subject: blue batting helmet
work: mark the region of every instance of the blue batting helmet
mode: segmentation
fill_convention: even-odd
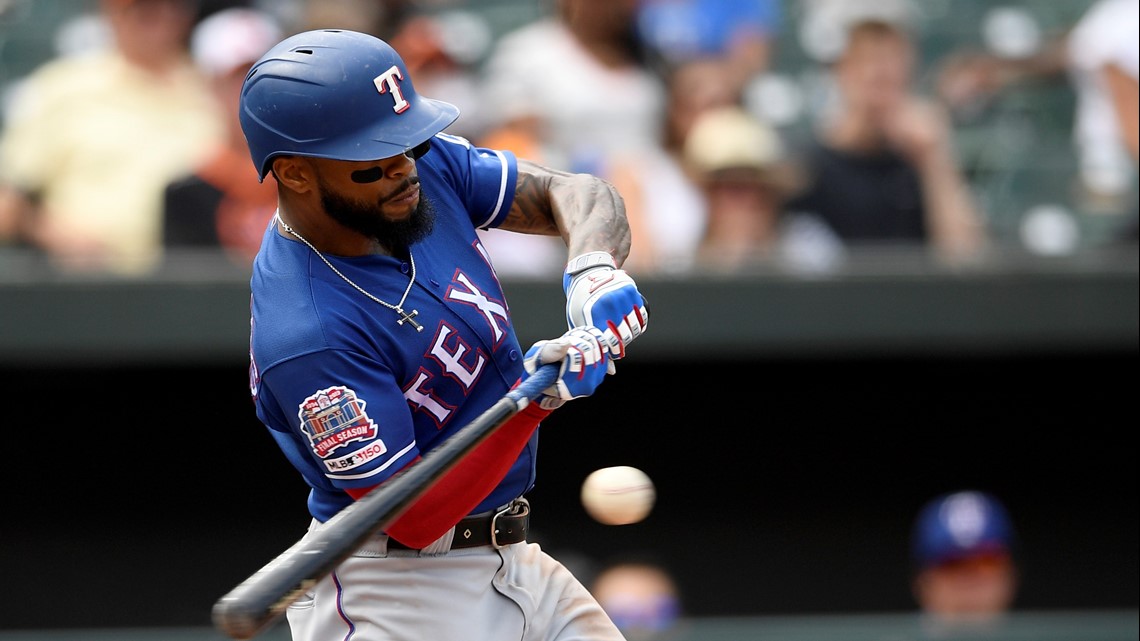
[[[924,505],[915,521],[912,540],[914,560],[921,567],[980,554],[1011,553],[1015,537],[1014,529],[1010,517],[1003,504],[994,495],[979,491],[961,491],[939,496]]]
[[[403,59],[389,44],[374,36],[346,30],[315,30],[292,35],[271,48],[250,68],[240,94],[240,123],[261,180],[268,174],[274,156],[295,155],[351,161],[377,160],[405,153],[424,143],[455,121],[460,112],[455,105],[417,95]]]

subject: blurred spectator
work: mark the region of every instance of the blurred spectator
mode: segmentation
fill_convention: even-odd
[[[994,625],[1012,606],[1018,589],[1018,575],[1015,557],[1016,538],[1012,522],[1004,505],[990,493],[976,491],[960,491],[933,498],[920,509],[914,524],[912,538],[914,569],[913,591],[926,623],[933,629],[956,630]]]
[[[215,12],[199,23],[192,34],[191,49],[195,61],[209,76],[218,99],[228,118],[228,136],[218,144],[209,157],[192,174],[168,184],[164,193],[163,237],[165,246],[171,248],[222,248],[235,264],[249,266],[258,249],[267,224],[277,208],[276,180],[258,181],[238,119],[239,96],[242,84],[251,65],[283,37],[281,28],[271,16],[255,9],[238,7]]]
[[[394,13],[401,13],[408,1],[384,0],[256,0],[255,7],[272,15],[283,28],[285,32],[294,33],[316,29],[344,29],[368,33],[384,38],[391,36],[385,26],[395,19]]]
[[[657,145],[664,108],[663,82],[645,64],[634,23],[639,0],[553,0],[553,13],[503,35],[492,47],[482,67],[482,101],[486,107],[488,133],[477,142],[483,146],[512,150],[516,155],[567,171],[591,173],[612,180],[614,155],[636,153]],[[557,275],[564,267],[565,252],[560,239],[518,234],[484,233],[480,236],[502,275]]]
[[[974,205],[971,191],[960,173],[952,147],[951,130],[946,115],[935,104],[918,96],[913,87],[917,53],[909,31],[903,24],[876,19],[850,21],[842,50],[831,67],[838,100],[819,128],[817,141],[803,160],[807,186],[785,205],[790,214],[810,217],[823,223],[846,245],[902,245],[925,246],[957,258],[978,251],[985,242],[985,229]]]
[[[490,126],[506,131],[490,133],[490,141],[511,140],[513,151],[566,171],[607,173],[606,160],[617,150],[644,148],[656,144],[664,106],[664,88],[659,78],[646,67],[633,25],[639,0],[554,0],[555,13],[504,35],[493,47],[484,65],[484,101],[497,106],[496,118]],[[512,142],[521,138],[523,146]]]
[[[996,95],[1010,87],[1031,80],[1051,79],[1062,80],[1067,67],[1065,38],[1060,37],[1045,44],[1032,55],[1010,57],[972,48],[954,50],[937,63],[935,84],[938,96],[957,119],[968,120],[984,110]]]
[[[187,40],[199,8],[194,0],[102,0],[99,7],[114,39],[110,47],[48,61],[23,80],[8,109],[0,149],[0,180],[8,191],[0,201],[20,213],[0,214],[0,220],[20,219],[17,225],[25,242],[45,251],[61,268],[131,275],[144,274],[155,266],[161,254],[162,189],[171,178],[184,174],[200,160],[224,131],[224,121],[204,77],[188,56]]]
[[[1069,35],[1067,59],[1078,98],[1074,134],[1085,184],[1092,188],[1125,193],[1135,177],[1138,164],[1138,129],[1140,125],[1140,24],[1140,0],[1098,0],[1088,9]],[[1129,221],[1124,237],[1132,241],[1139,240],[1137,217],[1139,213],[1134,190]]]
[[[1130,216],[1125,233],[1127,239],[1135,241],[1137,209],[1134,186],[1137,166],[1138,72],[1140,53],[1140,0],[1095,0],[1065,33],[1052,37],[1037,49],[1020,56],[1004,55],[1000,52],[965,49],[952,52],[939,64],[937,83],[940,98],[960,117],[967,118],[982,110],[1001,93],[1034,82],[1069,82],[1075,91],[1077,100],[1074,120],[1073,139],[1078,164],[1082,204],[1085,210]]]
[[[629,641],[661,641],[672,637],[671,633],[679,629],[681,612],[681,595],[675,582],[668,572],[657,563],[640,560],[613,562],[597,574],[591,583],[591,592],[613,621]]]
[[[914,31],[919,28],[923,15],[919,4],[914,0],[795,0],[793,5],[800,13],[798,21],[798,40],[803,51],[815,61],[826,64],[834,63],[846,47],[853,25],[863,22],[884,22]]]
[[[749,80],[769,67],[773,44],[780,27],[781,5],[777,0],[641,0],[637,21],[638,33],[656,64],[667,70],[689,61],[708,58],[724,60],[731,72],[730,81],[739,92]]]
[[[706,111],[695,122],[684,146],[685,159],[696,175],[706,200],[707,222],[698,248],[696,266],[721,271],[736,271],[773,254],[779,239],[778,228],[782,201],[791,187],[790,174],[786,166],[784,144],[776,132],[739,106],[729,106]]]
[[[487,106],[481,101],[477,64],[486,54],[491,44],[492,37],[490,25],[474,12],[455,9],[430,12],[411,12],[393,26],[393,33],[387,40],[402,56],[418,92],[444,100],[459,107],[463,117],[448,129],[449,133],[477,141],[486,130]]]
[[[706,222],[706,201],[693,173],[684,158],[684,146],[695,121],[707,110],[740,104],[740,96],[732,80],[732,71],[724,60],[717,58],[701,58],[682,62],[673,68],[666,79],[667,99],[659,144],[640,150],[615,154],[610,179],[623,195],[634,241],[624,268],[632,273],[683,273],[693,266]]]

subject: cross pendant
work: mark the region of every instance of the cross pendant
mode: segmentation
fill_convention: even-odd
[[[402,317],[396,322],[402,326],[406,321],[418,332],[422,331],[423,327],[412,319],[418,314],[418,310],[412,310],[410,313],[406,312],[401,308],[396,308],[396,312]]]

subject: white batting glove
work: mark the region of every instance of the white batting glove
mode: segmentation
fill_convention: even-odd
[[[625,347],[645,331],[648,320],[648,307],[634,280],[626,271],[617,269],[613,257],[606,252],[597,251],[583,254],[569,261],[563,277],[564,290],[567,298],[566,309],[568,327],[594,326],[601,331],[614,360],[625,357]]]
[[[526,353],[523,364],[525,372],[522,378],[523,382],[543,364],[561,362],[559,374],[553,385],[545,390],[539,401],[540,407],[551,410],[561,406],[565,401],[591,395],[611,369],[609,346],[603,341],[602,332],[593,327],[570,329],[557,339],[537,341]]]

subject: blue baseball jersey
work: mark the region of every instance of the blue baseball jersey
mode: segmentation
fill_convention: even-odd
[[[511,388],[523,372],[523,357],[500,283],[475,230],[499,226],[511,206],[517,175],[516,158],[508,152],[482,149],[457,136],[439,134],[431,140],[431,151],[417,161],[422,197],[430,200],[437,215],[432,234],[410,247],[416,277],[403,307],[423,329],[417,332],[410,323],[398,324],[400,315],[365,296],[328,267],[306,244],[278,233],[275,221],[268,226],[254,263],[251,284],[250,384],[257,415],[310,487],[309,512],[322,523],[353,501],[344,489],[378,485],[478,416]],[[410,261],[388,256],[337,257],[325,256],[346,277],[380,300],[397,305],[412,276]],[[488,511],[523,494],[534,484],[537,430],[502,482],[473,512]]]

